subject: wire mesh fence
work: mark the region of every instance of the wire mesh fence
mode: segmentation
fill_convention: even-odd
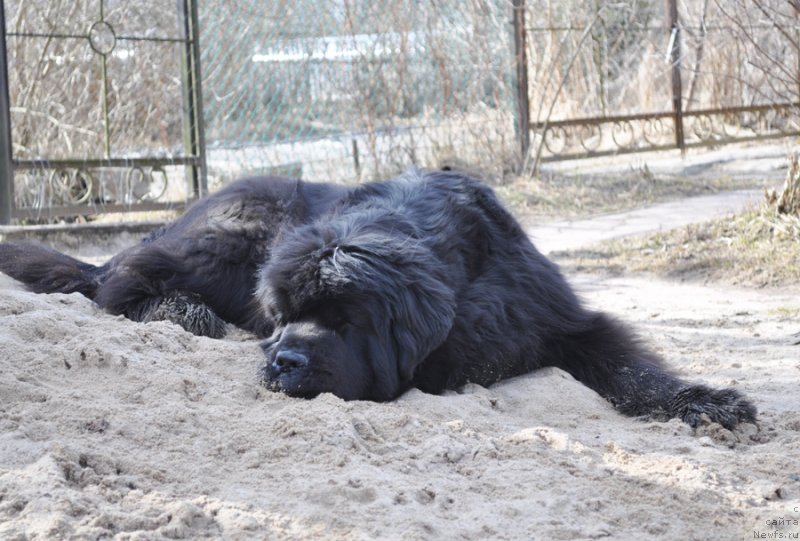
[[[527,29],[530,77],[531,127],[534,133],[533,161],[671,148],[714,145],[729,142],[798,134],[798,14],[787,2],[767,1],[759,3],[735,0],[684,0],[663,2],[583,3],[555,3],[550,0],[527,0],[527,6],[532,18]]]
[[[14,172],[14,208],[26,214],[68,212],[70,208],[85,204],[85,212],[132,209],[134,205],[152,208],[185,202],[187,169],[199,165],[199,149],[185,143],[192,119],[185,89],[188,37],[184,22],[190,14],[176,4],[153,0],[132,3],[91,0],[3,1],[9,101],[8,111]]]
[[[445,0],[433,3],[395,0],[325,2],[286,0],[264,4],[250,1],[231,2],[218,0],[205,3],[201,10],[206,124],[210,178],[225,179],[242,172],[230,168],[235,165],[251,172],[275,171],[350,182],[390,175],[412,163],[435,165],[463,155],[465,147],[481,166],[500,168],[514,149],[511,33],[509,4],[499,2]]]
[[[792,3],[775,0],[667,0],[638,0],[610,3],[543,0],[332,1],[178,0],[4,0],[9,103],[5,119],[10,127],[13,186],[1,195],[18,218],[180,206],[203,190],[206,175],[210,189],[242,175],[271,173],[347,182],[387,177],[413,164],[430,167],[456,164],[480,170],[489,180],[501,180],[509,173],[530,173],[541,161],[657,149],[706,145],[798,133],[799,16]]]

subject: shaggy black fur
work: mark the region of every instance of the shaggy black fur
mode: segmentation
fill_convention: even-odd
[[[39,244],[24,242],[0,242],[0,271],[23,282],[34,292],[80,292],[111,313],[122,314],[135,321],[170,320],[197,334],[218,338],[225,335],[225,321],[264,337],[271,334],[273,326],[253,297],[259,266],[268,260],[275,238],[283,229],[309,221],[330,208],[347,190],[334,184],[312,183],[277,177],[257,177],[237,181],[193,205],[182,217],[152,233],[138,245],[125,250],[100,267],[87,264]]]
[[[267,359],[260,373],[266,386],[293,396],[311,397],[326,391],[346,399],[391,400],[413,386],[433,394],[471,382],[486,385],[546,366],[558,366],[609,400],[623,413],[661,418],[679,417],[694,427],[706,417],[732,429],[738,422],[755,422],[755,408],[735,391],[690,384],[676,377],[623,326],[605,314],[585,310],[554,264],[541,255],[487,186],[455,172],[411,172],[399,178],[349,190],[329,184],[308,184],[282,179],[252,179],[237,183],[192,207],[182,218],[97,269],[50,250],[21,243],[0,244],[0,270],[28,284],[35,291],[80,291],[114,313],[123,313],[136,320],[170,319],[199,334],[219,336],[223,320],[260,334],[275,331],[262,345]]]

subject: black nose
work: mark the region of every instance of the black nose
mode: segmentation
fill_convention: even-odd
[[[280,350],[277,354],[273,363],[273,368],[279,372],[283,373],[291,371],[295,369],[304,367],[308,365],[309,361],[308,357],[301,353],[291,350]]]

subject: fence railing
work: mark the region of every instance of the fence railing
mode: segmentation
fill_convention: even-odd
[[[182,208],[191,199],[236,177],[252,174],[282,174],[352,183],[387,176],[414,164],[430,167],[455,164],[482,170],[491,180],[510,174],[530,174],[546,161],[719,144],[799,134],[798,15],[790,3],[759,3],[773,11],[757,11],[745,0],[730,0],[723,6],[704,0],[660,0],[626,3],[531,0],[447,0],[424,4],[412,0],[278,1],[142,0],[134,3],[88,0],[0,1],[0,224],[16,220],[26,223],[72,215]]]
[[[780,83],[784,86],[771,94],[766,92],[745,97],[740,94],[731,100],[729,95],[719,96],[706,89],[705,96],[699,96],[697,78],[714,79],[722,86],[733,83],[752,88],[759,85],[737,71],[741,62],[739,33],[735,27],[711,27],[706,24],[707,13],[702,15],[700,27],[685,26],[680,20],[677,0],[667,0],[663,25],[633,24],[625,31],[642,36],[638,43],[652,48],[648,54],[629,56],[640,61],[626,76],[634,80],[642,65],[659,74],[650,80],[649,92],[656,97],[647,106],[661,101],[663,107],[626,114],[572,114],[560,119],[549,110],[542,115],[545,120],[530,120],[528,127],[536,136],[536,147],[530,157],[534,166],[540,162],[672,149],[683,149],[798,135],[800,131],[799,103],[796,86],[800,72]],[[773,45],[796,45],[800,40],[789,41],[786,34],[776,32],[778,21],[773,19],[773,24],[759,25],[747,20],[747,31],[764,35],[771,33],[763,50],[753,49],[759,54],[768,54],[770,40]],[[600,19],[596,18],[588,24],[579,26],[526,28],[524,34],[556,33],[589,36]],[[732,71],[700,69],[704,54],[717,55],[716,61],[737,60],[728,64]],[[659,43],[659,34],[664,47],[662,71],[657,69],[656,47]],[[752,102],[747,105],[730,105],[723,102],[739,100]],[[700,36],[688,41],[684,36],[689,30]],[[793,20],[789,27],[796,33],[800,27]],[[526,140],[520,143],[524,153],[529,148]],[[797,53],[794,58],[786,58],[789,64],[798,62]],[[764,69],[775,59],[770,59],[761,64]],[[522,68],[528,70],[529,64],[524,62]],[[640,107],[648,100],[638,100]],[[707,107],[698,107],[705,100]]]
[[[0,76],[7,103],[0,102],[0,139],[5,157],[0,165],[0,221],[48,219],[61,216],[180,208],[188,198],[202,194],[206,185],[199,61],[197,8],[193,0],[165,3],[152,0],[131,4],[58,0],[44,2],[0,1],[3,20]],[[148,15],[151,8],[161,8]]]

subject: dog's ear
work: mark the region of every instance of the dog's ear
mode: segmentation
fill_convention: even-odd
[[[340,299],[370,315],[372,329],[362,329],[372,335],[366,360],[371,363],[374,377],[374,399],[385,400],[393,398],[411,382],[417,367],[446,339],[455,318],[455,294],[447,284],[447,269],[423,242],[410,233],[414,229],[394,220],[384,228],[370,220],[370,228],[360,228],[351,223],[341,231],[309,229],[306,234],[295,233],[296,241],[286,242],[274,253],[260,291],[263,301],[275,300],[285,310],[314,299]],[[307,242],[299,243],[305,235]]]
[[[397,371],[393,374],[383,374],[385,379],[395,380],[390,386],[402,388],[413,379],[415,370],[447,338],[455,318],[456,303],[454,291],[447,285],[446,270],[438,259],[422,243],[393,235],[387,235],[380,238],[374,236],[350,239],[350,243],[338,246],[320,266],[327,282],[344,290],[352,285],[352,292],[366,293],[365,304],[379,303],[380,307],[363,307],[372,310],[377,333],[382,335],[384,353],[395,356]],[[389,366],[381,366],[385,371]]]
[[[445,341],[452,327],[455,317],[455,300],[453,292],[437,274],[424,266],[406,268],[404,284],[394,292],[395,301],[389,303],[390,313],[390,325],[397,362],[398,374],[401,384],[410,382],[413,378],[416,368],[438,347]]]

